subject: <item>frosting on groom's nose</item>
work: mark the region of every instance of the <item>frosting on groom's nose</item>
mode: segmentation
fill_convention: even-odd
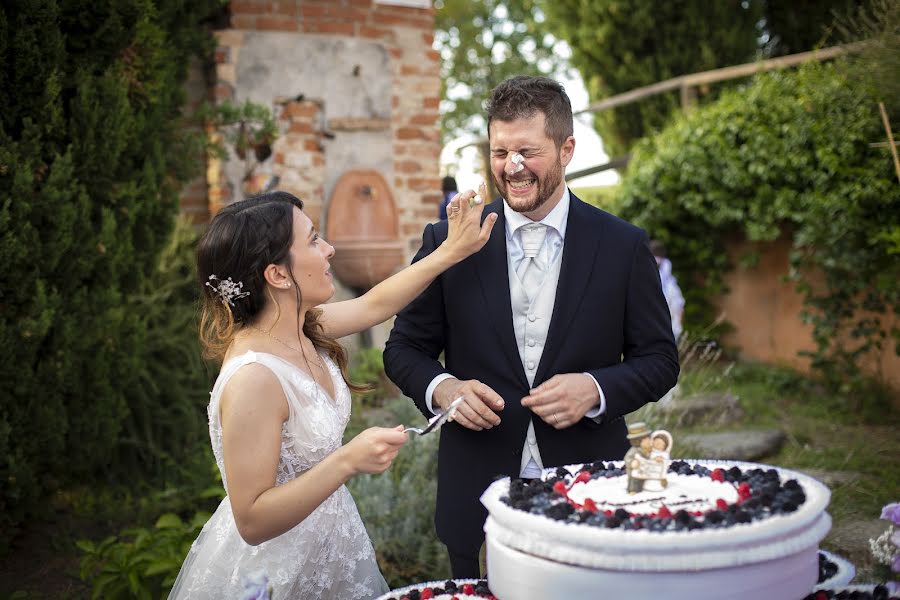
[[[513,175],[519,172],[524,169],[524,162],[525,158],[519,153],[517,152],[512,154],[510,158],[507,162],[505,169],[506,175]]]

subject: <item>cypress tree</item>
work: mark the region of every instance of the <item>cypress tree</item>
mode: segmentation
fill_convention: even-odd
[[[0,345],[8,354],[0,364],[0,536],[4,538],[52,489],[70,482],[97,479],[110,467],[128,409],[128,392],[140,384],[141,346],[147,335],[146,319],[128,310],[129,300],[151,276],[174,227],[180,187],[197,165],[197,145],[185,139],[182,112],[188,60],[211,50],[211,36],[202,22],[222,4],[217,0],[110,0],[88,3],[66,0],[21,0],[0,6],[0,310]]]

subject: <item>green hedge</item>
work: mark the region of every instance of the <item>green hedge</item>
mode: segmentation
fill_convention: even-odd
[[[119,482],[135,472],[143,473],[145,481],[152,481],[156,475],[170,481],[195,475],[189,470],[185,471],[184,466],[194,454],[210,449],[206,410],[217,367],[202,360],[198,332],[198,310],[199,294],[196,275],[196,245],[199,233],[186,218],[179,218],[168,244],[161,251],[156,269],[144,281],[140,289],[125,300],[125,311],[134,317],[140,326],[141,338],[134,350],[137,365],[132,374],[136,384],[124,391],[126,411],[116,443],[116,457],[111,466]]]
[[[222,3],[217,0],[114,0],[103,3],[27,0],[0,6],[0,201],[0,345],[8,351],[0,367],[0,546],[7,542],[22,518],[39,511],[47,492],[73,481],[93,481],[110,476],[122,437],[140,438],[122,427],[131,415],[129,397],[154,393],[159,401],[173,392],[179,376],[161,379],[156,368],[153,383],[144,378],[149,340],[148,321],[128,299],[142,293],[174,228],[179,189],[198,164],[202,143],[192,143],[180,113],[185,99],[183,88],[190,57],[211,51],[211,37],[201,22]]]
[[[844,64],[813,64],[793,72],[777,72],[757,77],[744,88],[725,92],[719,101],[688,113],[658,135],[640,143],[621,187],[620,215],[641,225],[665,243],[687,300],[687,328],[696,330],[714,321],[710,300],[724,292],[723,276],[730,266],[725,250],[725,240],[737,235],[753,241],[772,241],[786,232],[792,241],[790,274],[807,304],[802,317],[814,326],[815,350],[812,363],[835,384],[846,386],[860,381],[859,358],[882,347],[890,336],[900,341],[900,330],[886,326],[882,317],[891,310],[900,312],[900,191],[888,148],[872,146],[886,137],[873,93],[859,85],[849,85]],[[825,288],[810,285],[809,274],[822,275]],[[837,341],[849,333],[850,343]]]

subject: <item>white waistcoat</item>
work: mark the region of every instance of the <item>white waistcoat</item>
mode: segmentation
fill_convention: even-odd
[[[560,271],[562,254],[560,250],[556,259],[545,271],[544,278],[535,297],[529,300],[513,265],[508,256],[508,272],[514,330],[520,358],[524,367],[529,386],[533,386],[534,379],[546,342],[554,305]],[[543,467],[532,423],[530,421],[525,441],[521,469],[533,458],[539,467]],[[541,250],[548,255],[547,247]]]

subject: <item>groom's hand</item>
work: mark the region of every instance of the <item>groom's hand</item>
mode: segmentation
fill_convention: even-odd
[[[457,379],[445,379],[435,388],[432,399],[433,405],[437,405],[443,412],[456,399],[461,396],[465,398],[464,402],[458,407],[451,419],[464,427],[476,431],[492,428],[500,423],[500,418],[495,412],[503,409],[504,401],[495,391],[488,386],[476,380],[461,381]]]
[[[581,373],[557,374],[531,390],[529,395],[522,399],[522,405],[530,410],[548,424],[557,429],[564,429],[580,421],[589,410],[597,405],[600,401],[599,393],[592,377]]]

